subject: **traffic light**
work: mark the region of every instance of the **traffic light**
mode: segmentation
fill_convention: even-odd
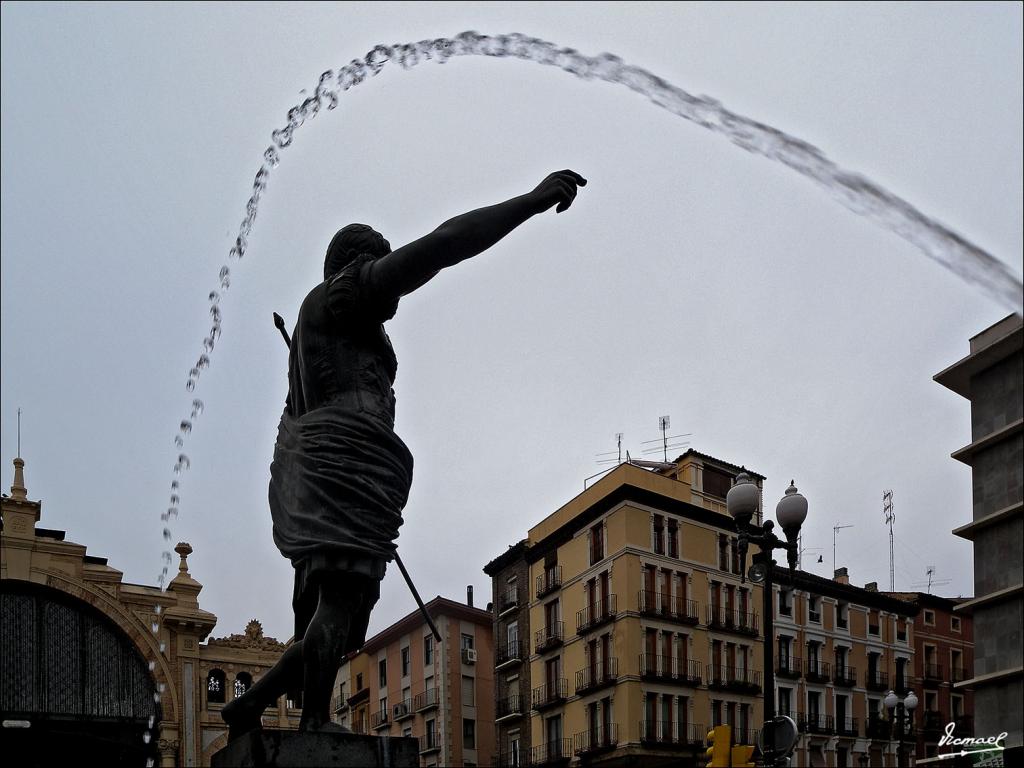
[[[718,725],[707,733],[706,739],[707,747],[705,755],[707,768],[728,768],[730,763],[731,728],[727,725]]]
[[[745,745],[737,745],[732,747],[731,752],[732,763],[733,768],[755,768],[755,764],[753,760],[754,747]]]

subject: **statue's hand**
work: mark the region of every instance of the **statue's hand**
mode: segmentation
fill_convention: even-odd
[[[572,170],[564,170],[548,175],[530,194],[537,202],[538,212],[542,212],[557,204],[556,212],[561,213],[569,208],[577,195],[577,187],[586,185],[587,180]]]

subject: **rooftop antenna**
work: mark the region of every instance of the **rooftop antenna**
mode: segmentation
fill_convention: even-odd
[[[616,455],[617,459],[602,459],[600,457],[597,461],[598,464],[610,463],[614,462],[616,465],[622,463],[622,454],[623,450],[622,445],[624,435],[621,431],[615,434],[617,445],[617,451],[607,452],[596,454],[597,457]]]
[[[852,525],[843,525],[836,523],[833,527],[833,574],[837,568],[836,555],[836,535],[838,530],[843,529],[855,527]]]
[[[802,556],[804,552],[812,553],[816,552],[820,553],[821,549],[819,548],[806,548],[802,547],[802,533],[798,538],[798,569],[802,569]],[[819,554],[817,563],[821,563],[823,559],[821,555]]]
[[[684,441],[680,443],[669,444],[670,441],[677,440],[681,438],[692,436],[692,433],[685,433],[673,436],[668,436],[667,432],[670,426],[670,415],[659,416],[659,428],[662,433],[662,438],[643,442],[642,445],[649,445],[660,442],[660,446],[653,446],[642,450],[642,453],[647,454],[655,453],[659,451],[663,453],[663,461],[668,464],[668,449],[684,447],[689,445],[689,441]]]
[[[912,585],[916,587],[927,586],[927,593],[930,594],[933,585],[937,586],[949,584],[952,581],[948,579],[936,580],[933,577],[936,571],[936,565],[930,565],[926,567],[927,582]]]
[[[883,491],[883,512],[885,517],[885,521],[889,528],[889,549],[890,571],[890,591],[895,592],[894,571],[894,544],[893,525],[895,518],[893,507],[893,493],[892,489]]]

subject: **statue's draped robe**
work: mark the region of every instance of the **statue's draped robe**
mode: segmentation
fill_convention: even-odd
[[[413,455],[394,431],[396,357],[382,324],[396,313],[398,298],[384,295],[370,282],[370,256],[361,256],[338,274],[314,288],[303,301],[291,342],[289,361],[289,393],[279,427],[271,470],[269,496],[275,543],[296,568],[296,601],[313,588],[324,571],[346,572],[382,579],[387,560],[392,560],[412,477]],[[297,630],[304,628],[297,614]]]

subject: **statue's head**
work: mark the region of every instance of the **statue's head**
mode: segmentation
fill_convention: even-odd
[[[391,252],[390,244],[383,236],[368,225],[355,223],[344,227],[335,234],[327,249],[324,266],[324,276],[325,280],[338,273],[356,258],[363,254],[369,254],[379,258]]]

